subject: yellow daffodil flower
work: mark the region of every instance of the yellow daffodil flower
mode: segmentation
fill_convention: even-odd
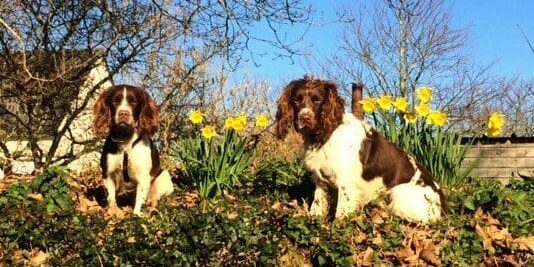
[[[398,112],[405,112],[408,106],[408,103],[407,98],[403,97],[399,97],[401,98],[396,98],[394,102],[393,101],[393,105]]]
[[[501,129],[499,128],[488,128],[487,133],[488,136],[492,137],[496,137],[500,135],[501,133]]]
[[[426,120],[427,124],[432,124],[441,127],[445,125],[448,122],[447,115],[446,113],[439,111],[433,111],[429,113]]]
[[[410,124],[415,124],[416,120],[417,122],[417,117],[415,113],[411,112],[412,113],[406,113],[404,116],[405,121]]]
[[[359,102],[362,106],[363,111],[366,113],[371,113],[377,108],[377,104],[375,100],[371,98],[367,97],[365,98],[364,98],[360,101]]]
[[[419,88],[418,87],[416,94],[417,94],[417,98],[423,103],[428,103],[432,98],[432,92],[433,94],[432,88],[431,88],[427,86],[423,86]]]
[[[218,135],[214,127],[210,125],[206,126],[201,129],[201,134],[205,139],[210,140],[211,140],[211,138]]]
[[[491,128],[500,129],[504,126],[505,120],[505,118],[503,114],[499,112],[494,112],[490,115],[488,123],[488,128]]]
[[[238,116],[237,115],[237,119],[241,125],[243,125],[244,128],[247,124],[247,116],[243,114],[242,114]]]
[[[232,129],[238,132],[240,132],[244,130],[246,125],[246,116],[243,117],[239,116],[237,117],[230,117],[225,120],[225,123],[224,128],[227,129]]]
[[[204,114],[199,110],[195,110],[191,112],[189,116],[189,120],[194,124],[198,124],[202,123],[204,118]]]
[[[393,104],[393,97],[389,95],[381,95],[376,101],[379,107],[383,110],[390,110]]]
[[[256,116],[256,120],[255,125],[260,128],[266,128],[269,124],[269,118],[268,116],[263,114],[260,114]]]
[[[415,105],[415,110],[418,116],[422,117],[426,117],[430,112],[430,105],[426,103],[422,103],[424,104],[419,104]]]

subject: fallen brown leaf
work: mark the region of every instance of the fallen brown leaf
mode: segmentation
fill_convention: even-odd
[[[273,209],[280,212],[283,211],[283,206],[281,202],[278,201],[274,203],[271,207]]]
[[[235,211],[232,212],[227,214],[228,219],[232,220],[238,217],[238,213]]]
[[[224,194],[225,198],[226,198],[231,201],[234,202],[238,200],[239,199],[235,196],[230,194]]]
[[[373,259],[374,251],[371,247],[367,247],[366,252],[365,250],[364,255],[361,263],[363,267],[364,266],[372,266],[373,262]]]
[[[43,202],[44,200],[44,198],[42,194],[38,193],[30,193],[29,195],[28,193],[28,198],[32,200],[34,200],[38,202]]]
[[[375,224],[383,224],[384,222],[383,218],[380,211],[377,209],[373,209],[372,212],[371,217],[371,221]]]
[[[50,255],[49,254],[42,251],[38,251],[34,253],[33,252],[29,260],[29,264],[32,266],[40,266],[44,264],[50,257]]]
[[[511,241],[511,243],[517,247],[517,249],[528,251],[529,251],[532,253],[534,253],[534,236],[529,236],[527,237],[520,237]]]

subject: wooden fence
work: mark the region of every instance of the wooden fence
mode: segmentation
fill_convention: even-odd
[[[475,177],[497,179],[502,182],[506,182],[512,178],[534,178],[534,138],[505,138],[487,139],[476,142],[468,151],[465,159],[462,163],[462,168],[466,168],[474,162],[477,162],[470,176]]]

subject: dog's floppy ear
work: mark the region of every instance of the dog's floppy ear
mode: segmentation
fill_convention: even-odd
[[[276,116],[277,123],[276,126],[276,132],[277,138],[281,139],[285,138],[285,137],[293,126],[294,116],[294,111],[293,106],[291,102],[291,96],[294,85],[295,87],[295,82],[291,82],[291,83],[287,85],[284,89],[280,98],[278,101],[278,108]]]
[[[99,137],[106,136],[109,132],[111,125],[111,112],[108,103],[107,99],[111,92],[113,88],[110,88],[101,93],[94,105],[93,110],[93,124],[92,126],[94,134]]]
[[[146,134],[152,136],[157,132],[159,124],[158,109],[157,105],[150,95],[144,90],[139,88],[137,91],[140,97],[141,101],[141,110],[139,115],[139,119],[137,129],[140,134]]]
[[[339,95],[337,91],[337,86],[334,82],[326,81],[324,85],[326,92],[326,96],[323,105],[321,117],[321,123],[323,124],[324,132],[327,136],[328,135],[333,132],[341,123],[343,118],[344,110],[344,101]]]

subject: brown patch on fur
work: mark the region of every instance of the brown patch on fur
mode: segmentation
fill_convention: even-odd
[[[382,177],[385,185],[389,189],[399,184],[400,184],[409,182],[415,173],[415,171],[406,153],[380,135],[376,130],[371,130],[367,137],[363,142],[360,152],[360,160],[363,165],[363,178],[367,181],[379,176]]]
[[[400,184],[410,182],[416,171],[411,162],[406,152],[405,152],[389,141],[373,129],[368,134],[367,138],[363,142],[359,154],[360,161],[363,165],[363,178],[368,181],[381,176],[385,185],[389,189]],[[442,213],[448,212],[448,206],[443,193],[435,184],[433,178],[425,168],[416,162],[417,167],[421,173],[421,175],[416,185],[426,186],[430,186],[433,190],[439,194],[442,208]]]

